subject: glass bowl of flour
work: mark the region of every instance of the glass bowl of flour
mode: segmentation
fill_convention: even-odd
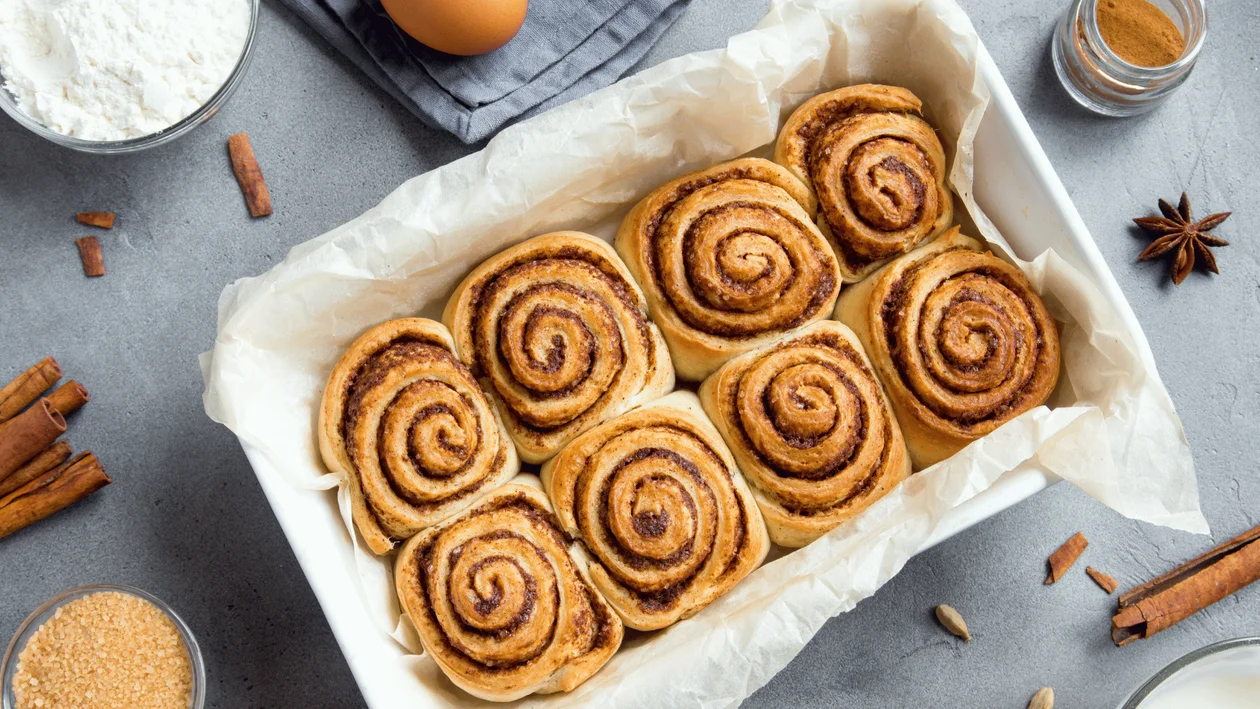
[[[38,136],[65,147],[89,153],[130,153],[171,142],[213,117],[232,95],[242,80],[251,59],[261,0],[0,0],[0,109]]]

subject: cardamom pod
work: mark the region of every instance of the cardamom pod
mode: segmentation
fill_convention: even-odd
[[[1047,687],[1043,687],[1034,694],[1028,705],[1028,709],[1053,709],[1054,703],[1054,693],[1052,688]]]
[[[955,609],[948,605],[943,604],[936,606],[935,613],[937,618],[944,628],[954,635],[965,640],[969,643],[971,639],[967,626],[963,618]]]

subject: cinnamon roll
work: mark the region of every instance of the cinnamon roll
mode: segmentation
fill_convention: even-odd
[[[894,261],[869,279],[847,289],[837,304],[836,317],[856,331],[885,386],[901,427],[915,468],[919,470],[946,458],[1011,419],[1045,402],[1057,384],[1060,365],[1059,338],[1055,323],[1022,271],[983,250],[979,241],[963,235],[956,226],[935,240]]]
[[[415,536],[400,549],[395,565],[395,586],[403,608],[417,630],[424,649],[453,683],[482,700],[510,701],[532,694],[570,691],[596,673],[620,647],[624,627],[606,601],[582,578],[549,504],[533,476],[523,475],[490,493],[470,509]]]
[[[679,391],[603,424],[575,439],[542,468],[542,480],[566,534],[581,541],[574,556],[586,561],[588,577],[628,627],[643,630],[659,629],[691,616],[733,587],[764,560],[770,543],[760,513],[729,452],[691,392]]]
[[[778,342],[732,359],[699,388],[702,405],[730,448],[757,501],[773,542],[786,547],[803,547],[871,505],[910,475],[910,459],[896,419],[855,334],[841,322],[825,321],[814,324]]]
[[[531,239],[484,262],[458,286],[442,317],[454,335],[458,355],[484,382],[503,410],[505,422],[523,460],[540,463],[584,430],[673,389],[674,373],[661,332],[647,318],[643,295],[610,245],[592,236],[577,232],[556,232]]]
[[[944,150],[933,128],[921,116],[922,103],[912,92],[900,87],[867,84],[843,88],[811,98],[791,115],[776,141],[775,160],[812,188],[819,202],[819,226],[836,246],[844,282],[857,282],[892,258],[910,250],[951,224],[954,204],[946,183],[946,161]]]
[[[317,430],[321,454],[329,470],[346,473],[351,494],[353,520],[368,546],[376,553],[385,554],[399,541],[471,505],[479,496],[511,479],[519,471],[519,459],[491,402],[469,370],[456,358],[450,335],[441,324],[428,319],[412,318],[389,321],[370,329],[351,345],[332,371],[323,394]]]
[[[807,187],[782,167],[763,159],[747,158],[720,164],[666,183],[635,206],[623,222],[614,243],[646,294],[651,316],[661,326],[680,378],[701,381],[731,357],[769,342],[781,334],[828,316],[841,284],[835,253],[814,223],[816,205]]]

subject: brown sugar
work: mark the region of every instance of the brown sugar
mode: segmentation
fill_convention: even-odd
[[[49,709],[79,706],[106,709],[167,709],[188,707],[192,689],[192,667],[187,648],[176,626],[161,610],[145,599],[119,592],[103,590],[64,604],[34,632],[20,653],[13,685],[17,709]]]
[[[1146,0],[1099,0],[1097,8],[1097,22],[1104,41],[1116,54],[1129,63],[1145,67],[1158,67],[1174,63],[1184,51],[1184,38],[1173,20],[1159,8]]]

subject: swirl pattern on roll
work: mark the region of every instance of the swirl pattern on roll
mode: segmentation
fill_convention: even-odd
[[[1054,321],[1022,271],[983,250],[978,241],[962,235],[956,227],[929,244],[893,262],[873,278],[848,292],[837,306],[837,316],[859,334],[876,369],[886,386],[917,469],[937,462],[1017,416],[1045,402],[1057,384],[1060,362],[1059,335]]]
[[[757,500],[773,542],[788,547],[802,547],[870,506],[910,474],[910,463],[901,431],[857,338],[847,326],[831,321],[816,323],[776,343],[733,359],[704,382],[699,394],[705,409],[730,447]]]
[[[769,544],[762,517],[728,450],[691,392],[676,392],[582,434],[543,467],[543,482],[566,532],[581,541],[590,579],[628,627],[643,630],[659,629],[695,614],[742,579],[764,560]]]
[[[610,607],[582,578],[548,502],[533,477],[524,475],[494,491],[463,513],[414,537],[400,550],[395,567],[395,586],[404,609],[415,626],[425,650],[457,686],[480,698],[493,701],[510,701],[531,694],[572,690],[598,671],[620,646],[624,628]]]
[[[582,431],[673,389],[674,373],[661,332],[647,318],[644,299],[624,265],[606,242],[580,232],[559,232],[533,238],[486,261],[463,281],[448,304],[444,320],[452,330],[460,357],[483,379],[504,410],[507,428],[525,462],[540,463]]]
[[[700,381],[731,357],[767,342],[780,334],[826,317],[833,305],[840,283],[835,252],[814,223],[816,204],[807,187],[785,169],[767,160],[748,158],[721,164],[677,179],[657,189],[632,209],[619,230],[615,245],[646,293],[651,315],[661,326],[680,377]]]
[[[888,260],[910,250],[948,226],[953,216],[952,198],[946,183],[946,161],[944,150],[932,126],[921,118],[921,101],[905,88],[868,84],[844,88],[814,97],[795,111],[784,126],[776,145],[775,159],[812,188],[819,202],[819,226],[836,245],[845,282],[859,281]]]
[[[389,321],[367,331],[344,353],[329,377],[320,409],[318,431],[322,457],[330,470],[347,473],[354,520],[367,545],[379,555],[390,550],[395,543],[469,506],[479,496],[512,478],[519,471],[519,459],[491,402],[469,370],[456,358],[450,335],[439,322],[417,318]]]

